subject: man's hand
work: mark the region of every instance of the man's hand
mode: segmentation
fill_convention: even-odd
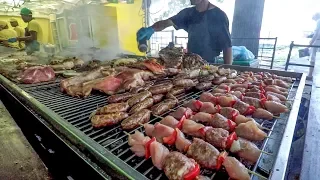
[[[10,43],[12,43],[17,42],[17,38],[9,38],[7,41]]]
[[[149,40],[155,31],[154,30],[152,27],[147,27],[149,28],[141,28],[137,33],[137,40],[140,41],[144,39],[145,39]]]

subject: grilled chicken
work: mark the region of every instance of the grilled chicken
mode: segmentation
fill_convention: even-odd
[[[246,180],[250,180],[250,176],[249,176],[247,168],[240,162],[235,158],[233,157],[227,156],[224,161],[223,164],[223,165],[228,173],[229,177],[233,179]]]
[[[130,150],[135,153],[136,156],[140,157],[144,157],[146,152],[145,151],[145,144],[151,139],[147,136],[144,136],[144,134],[136,130],[134,134],[129,135],[128,139],[128,143],[130,147]]]
[[[256,124],[254,122],[250,121],[247,121],[249,122],[239,124],[235,129],[236,134],[240,137],[250,140],[255,141],[259,141],[264,140],[267,136],[267,134],[258,128]]]
[[[273,114],[266,110],[261,108],[256,109],[255,111],[252,115],[253,118],[256,118],[268,120],[272,120],[273,118]]]
[[[164,137],[169,137],[174,131],[174,129],[168,126],[166,126],[160,123],[156,123],[155,125],[145,124],[144,126],[146,133],[149,137],[154,137],[158,140],[157,141],[162,143]]]
[[[190,108],[180,107],[178,109],[171,113],[169,114],[172,116],[176,119],[180,120],[184,115],[187,119],[188,118],[191,117],[193,113],[191,109]]]

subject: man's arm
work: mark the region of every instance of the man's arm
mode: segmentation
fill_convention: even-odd
[[[233,61],[232,53],[232,49],[233,48],[229,47],[225,49],[223,49],[223,54],[224,64],[230,64],[231,65]]]
[[[151,26],[156,32],[161,31],[167,28],[167,27],[174,26],[174,24],[172,20],[170,19],[165,20],[159,21],[155,23]]]
[[[37,32],[35,31],[30,31],[30,36],[20,37],[17,38],[18,41],[30,41],[37,40]]]

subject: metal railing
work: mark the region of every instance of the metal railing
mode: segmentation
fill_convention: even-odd
[[[309,67],[313,68],[314,66],[315,65],[295,63],[290,63],[291,58],[292,54],[292,51],[294,47],[312,48],[320,48],[320,46],[318,45],[308,45],[294,44],[294,41],[292,41],[290,45],[290,47],[286,62],[285,66],[285,70],[287,71],[289,66],[296,66],[305,67]]]

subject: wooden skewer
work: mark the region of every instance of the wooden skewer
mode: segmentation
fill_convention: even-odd
[[[252,174],[262,179],[268,180],[266,179],[269,179],[259,174],[248,169],[247,168],[248,173]]]
[[[266,138],[275,140],[275,139],[269,136],[266,137]]]
[[[140,126],[144,126],[144,124],[140,123],[139,124]]]
[[[163,117],[156,115],[152,115],[158,118],[162,119]]]
[[[261,153],[271,156],[273,156],[273,154],[265,151],[260,150],[261,152]]]
[[[129,136],[131,135],[131,134],[125,131],[123,131],[124,133],[125,134]]]

